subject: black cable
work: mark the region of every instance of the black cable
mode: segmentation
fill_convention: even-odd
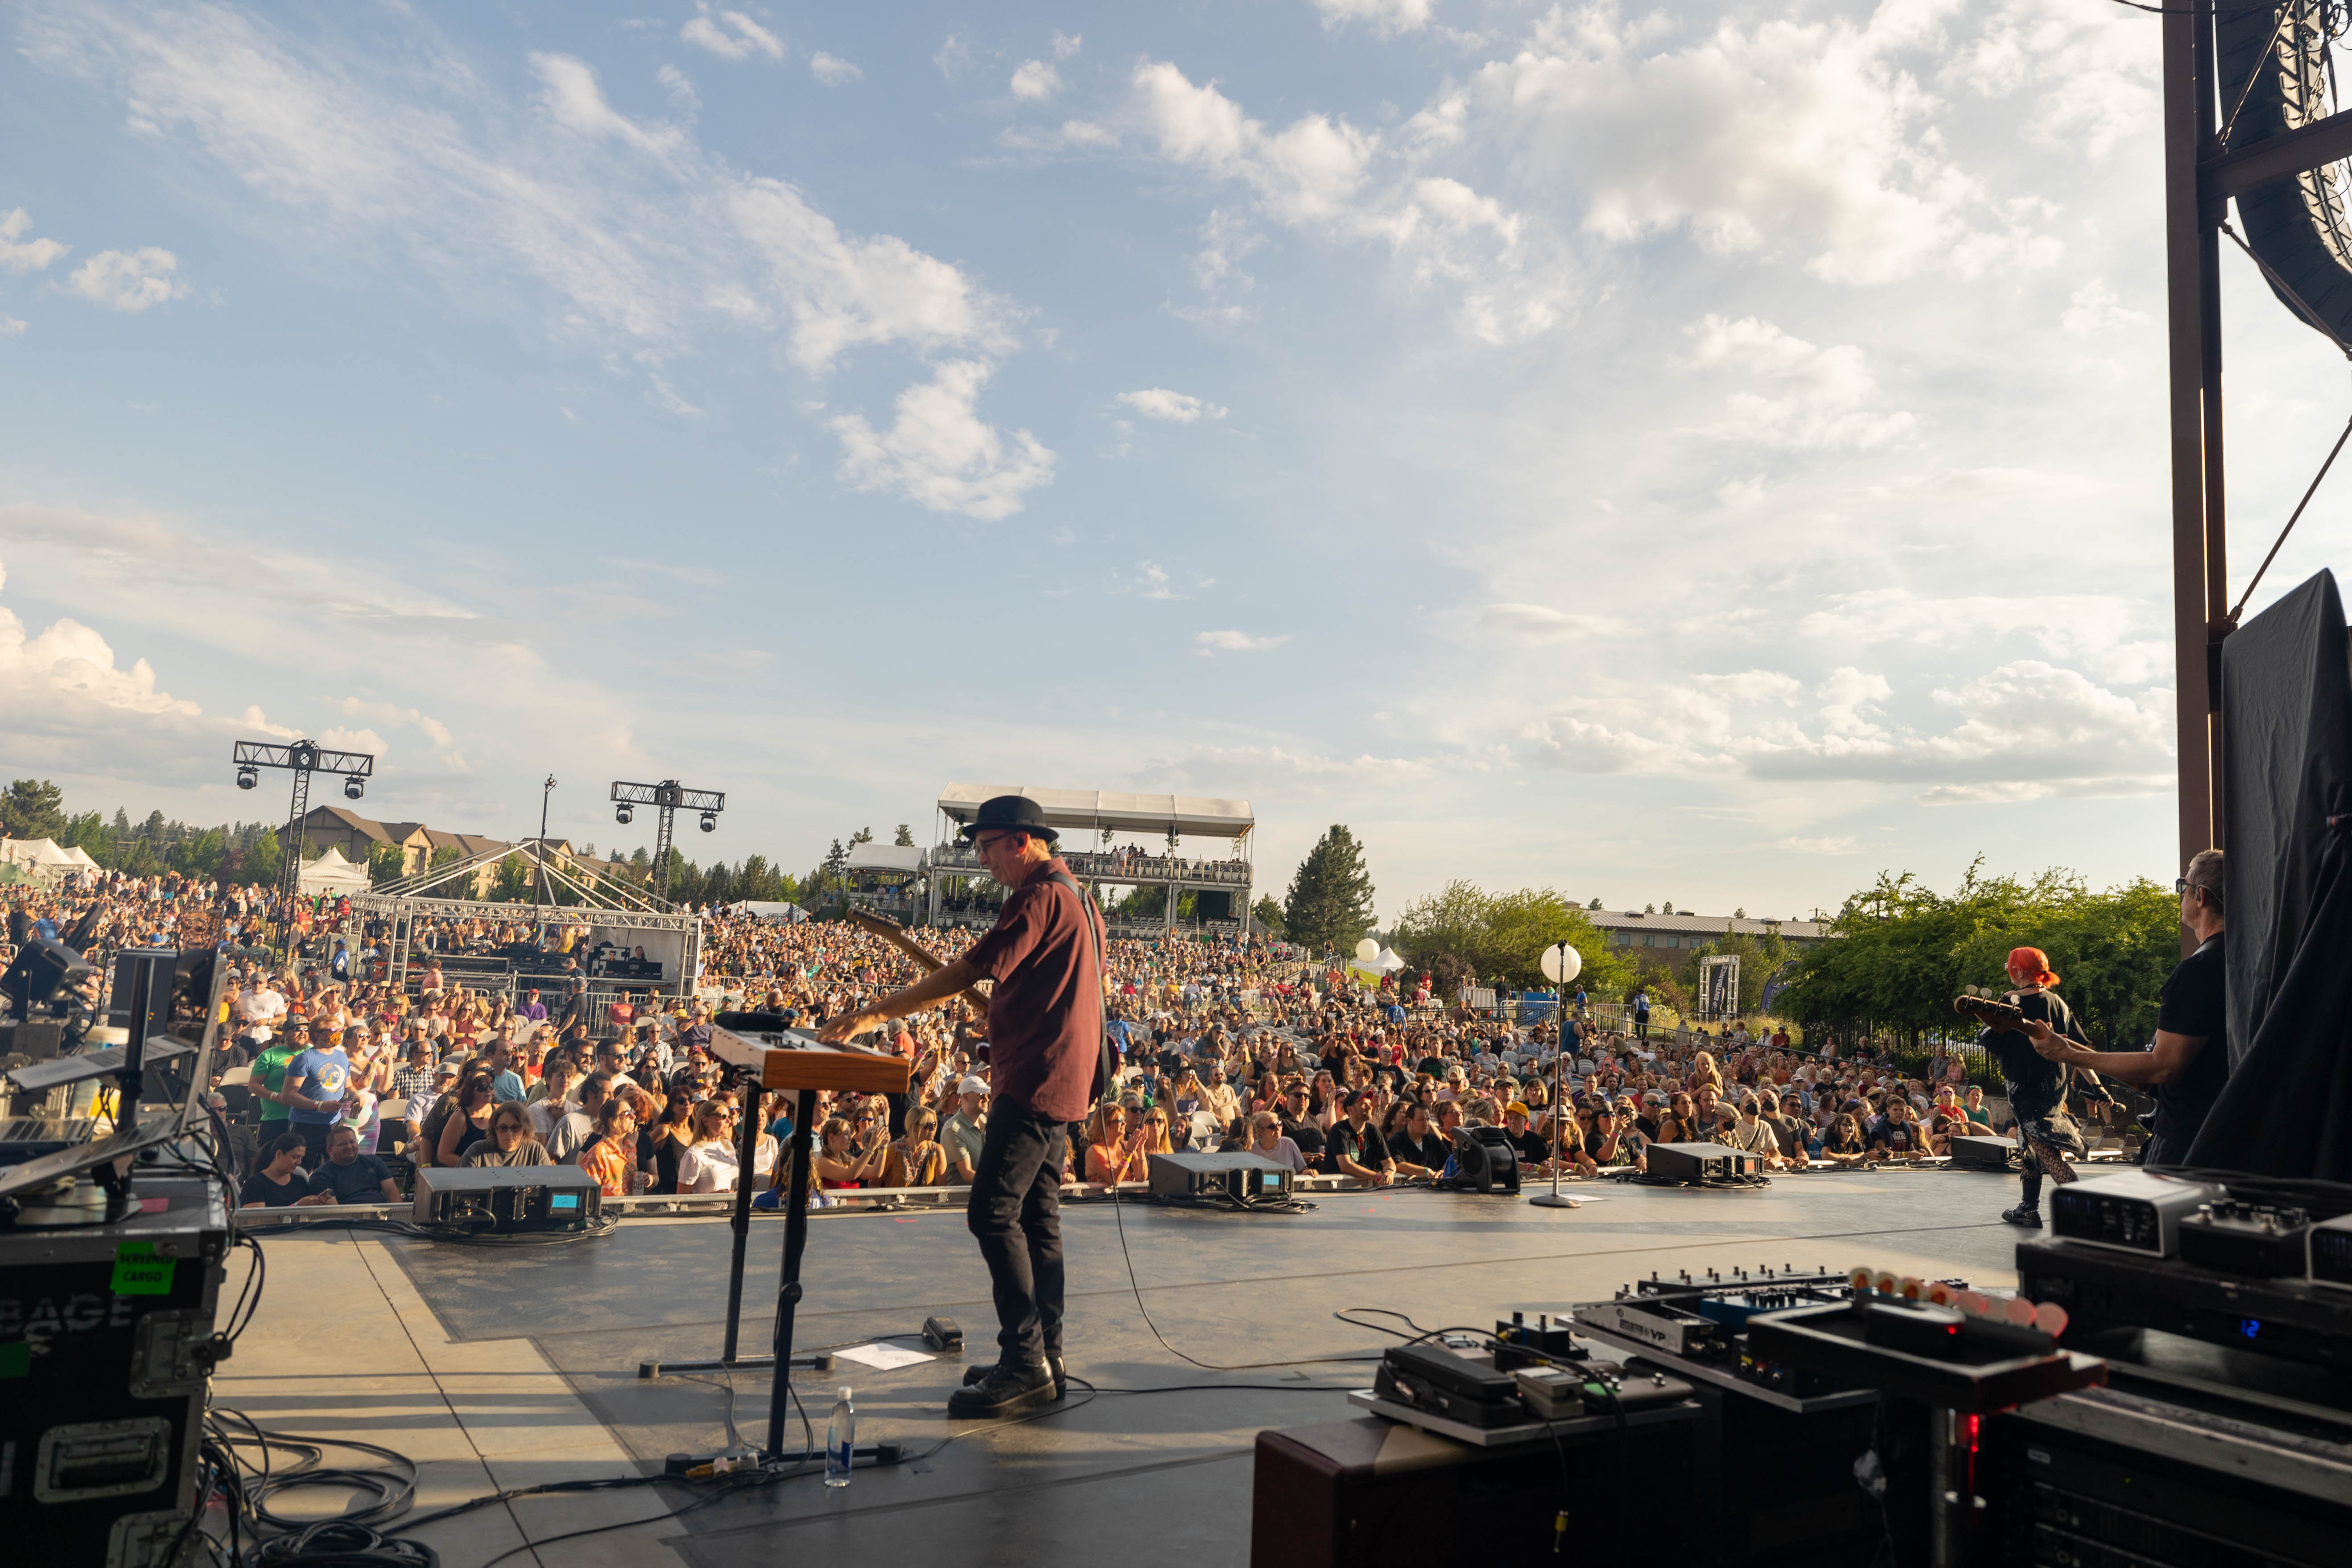
[[[1132,1294],[1140,1313],[1156,1341],[1171,1354],[1191,1365],[1208,1371],[1229,1372],[1367,1360],[1361,1355],[1316,1357],[1263,1363],[1224,1364],[1204,1363],[1174,1347],[1159,1330],[1143,1301],[1123,1225],[1123,1206],[1115,1186],[1112,1190],[1112,1203],[1120,1244]]]

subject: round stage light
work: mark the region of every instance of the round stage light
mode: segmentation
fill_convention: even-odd
[[[342,792],[348,799],[357,800],[362,797],[364,787],[362,780],[357,775],[346,777]]]
[[[1360,941],[1355,949],[1355,955],[1360,962],[1369,963],[1377,958],[1380,951],[1379,942],[1368,937]]]
[[[242,790],[252,790],[257,786],[257,772],[250,767],[239,767],[236,776],[236,786]]]
[[[716,817],[714,814],[705,812],[699,818],[699,827],[702,832],[709,833],[715,831],[716,826]]]
[[[633,814],[629,805],[625,803],[615,805],[615,821],[622,826],[628,826],[633,819]]]
[[[1545,976],[1556,984],[1564,984],[1574,981],[1580,973],[1582,963],[1580,952],[1571,943],[1560,942],[1547,948],[1542,954],[1541,966]]]

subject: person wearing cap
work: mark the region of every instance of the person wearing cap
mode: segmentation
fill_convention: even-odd
[[[958,1084],[959,1110],[942,1125],[940,1142],[947,1154],[951,1184],[971,1185],[985,1140],[987,1119],[988,1084],[977,1076],[966,1076]]]
[[[826,1024],[819,1038],[838,1044],[893,1019],[958,996],[983,978],[993,983],[988,1006],[992,1102],[967,1209],[967,1222],[989,1267],[999,1321],[1000,1361],[950,1396],[950,1415],[990,1418],[1013,1415],[1061,1397],[1064,1269],[1059,1222],[1059,1189],[1072,1127],[1085,1118],[1104,1083],[1104,1007],[1108,984],[1101,959],[1107,933],[1098,912],[1054,851],[1057,834],[1034,801],[1010,794],[984,801],[962,833],[993,879],[1009,889],[994,926],[965,952],[911,986]]]

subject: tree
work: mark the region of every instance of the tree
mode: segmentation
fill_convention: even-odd
[[[915,842],[909,824],[902,823],[897,826],[894,840],[895,847],[915,847]]]
[[[270,827],[257,835],[253,847],[245,854],[241,868],[242,880],[266,887],[275,886],[283,875],[284,857],[276,830]],[[134,851],[142,854],[146,853],[146,840],[135,841]]]
[[[1280,939],[1285,936],[1286,929],[1282,910],[1271,895],[1261,895],[1251,909],[1254,924],[1271,937]]]
[[[1311,849],[1295,874],[1284,904],[1284,925],[1292,941],[1320,949],[1352,947],[1374,924],[1374,892],[1359,843],[1346,826],[1334,824]]]
[[[1601,910],[1603,907],[1602,900],[1596,897],[1590,900],[1586,907],[1590,910]]]
[[[510,853],[500,859],[487,898],[494,901],[521,901],[530,898],[535,879],[535,865],[532,859],[519,853]]]
[[[1948,896],[1926,888],[1910,873],[1882,873],[1874,886],[1850,896],[1830,924],[1835,937],[1802,955],[1779,1004],[1791,1016],[1849,1037],[1891,1028],[1916,1044],[1924,1034],[1962,1032],[1949,1004],[1964,986],[2001,988],[2006,953],[2015,946],[2043,948],[2085,1030],[2105,1048],[2137,1046],[2153,1026],[2155,994],[2177,956],[2177,909],[2166,889],[2142,880],[2095,894],[2072,872],[2049,870],[2030,880],[1982,877],[1980,860]]]
[[[401,878],[404,862],[404,854],[400,847],[394,845],[377,845],[371,847],[366,863],[371,887],[380,889]]]
[[[862,827],[851,837],[850,842],[852,846],[872,842],[873,835],[870,827]]]
[[[1444,992],[1461,979],[1472,976],[1517,987],[1540,987],[1549,984],[1540,969],[1544,950],[1564,941],[1576,948],[1583,962],[1577,984],[1605,996],[1619,994],[1633,978],[1632,965],[1610,949],[1605,934],[1591,922],[1584,910],[1551,889],[1524,889],[1502,895],[1489,894],[1468,881],[1455,880],[1439,893],[1411,904],[1398,922],[1394,944],[1407,961],[1431,973]]]
[[[13,782],[0,799],[0,826],[8,837],[20,839],[58,838],[67,830],[68,819],[64,811],[61,790],[52,782],[20,779]]]

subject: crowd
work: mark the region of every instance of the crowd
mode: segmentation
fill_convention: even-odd
[[[1587,1023],[1571,1005],[1564,1060],[1556,1020],[1527,1024],[1433,1004],[1426,977],[1401,976],[1373,990],[1275,943],[1177,940],[1108,943],[1109,1032],[1119,1057],[1118,1090],[1072,1139],[1071,1181],[1142,1180],[1151,1152],[1248,1148],[1290,1166],[1381,1184],[1443,1176],[1459,1127],[1504,1128],[1530,1176],[1640,1165],[1651,1142],[1717,1142],[1759,1152],[1770,1168],[1811,1162],[1907,1161],[1944,1154],[1953,1135],[1996,1131],[1981,1088],[1904,1077],[1889,1058],[1822,1059],[1793,1049],[1784,1033],[1637,1038]],[[518,936],[488,921],[442,921],[396,987],[363,928],[315,942],[291,965],[232,952],[220,1098],[259,1202],[355,1201],[410,1164],[577,1163],[612,1194],[732,1191],[741,1104],[709,1052],[713,1013],[738,1006],[779,1011],[810,1026],[912,982],[919,968],[892,944],[845,923],[772,924],[717,912],[705,926],[706,989],[698,999],[623,997],[591,1010],[576,966],[541,991],[482,994],[444,976],[436,954],[492,949]],[[907,1096],[822,1096],[812,1137],[819,1188],[924,1186],[967,1181],[987,1122],[989,1074],[976,1007],[950,1006],[891,1024],[880,1044],[910,1060]],[[167,877],[15,902],[9,935],[67,931],[95,910],[108,942],[169,942],[193,910],[232,921],[253,915],[240,893]],[[789,1117],[772,1117],[756,1138],[755,1182],[772,1185]],[[954,929],[915,933],[942,960],[965,952],[974,933]]]

